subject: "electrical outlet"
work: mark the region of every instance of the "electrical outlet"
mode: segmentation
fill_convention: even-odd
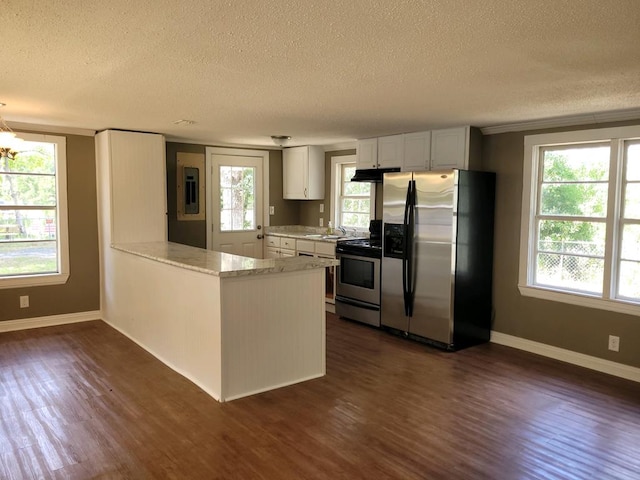
[[[319,211],[320,213],[324,213],[324,204],[319,204]]]
[[[608,348],[608,349],[612,351],[619,352],[620,342],[620,337],[611,335],[609,335]]]
[[[25,308],[29,307],[29,296],[25,296],[27,295],[23,296],[20,296],[20,308]]]
[[[319,226],[322,227],[324,226],[324,222],[323,218],[319,218]]]
[[[275,206],[269,206],[269,213],[270,215],[274,215],[275,213]]]

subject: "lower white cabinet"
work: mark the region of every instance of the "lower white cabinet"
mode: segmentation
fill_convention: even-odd
[[[297,255],[309,256],[313,256],[321,258],[335,259],[335,251],[336,245],[332,242],[320,242],[305,240],[296,240],[296,249]],[[325,268],[325,301],[330,304],[335,304],[336,278],[336,271],[335,266]]]

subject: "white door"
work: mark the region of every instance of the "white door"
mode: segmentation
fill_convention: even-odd
[[[256,258],[263,258],[263,157],[221,154],[212,153],[210,157],[210,178],[211,193],[208,197],[211,220],[209,227],[211,231],[211,241],[207,246],[212,250]]]

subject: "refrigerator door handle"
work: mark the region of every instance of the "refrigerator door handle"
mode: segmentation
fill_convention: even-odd
[[[416,183],[414,179],[411,182],[411,193],[408,222],[407,243],[407,298],[405,302],[406,306],[407,316],[411,317],[413,314],[415,288],[414,269],[414,241],[415,219],[416,187]]]
[[[411,179],[408,183],[404,215],[404,239],[402,265],[403,293],[405,316],[411,316],[413,311],[412,277],[413,273],[413,254],[412,250],[413,242],[414,217],[415,197],[415,181]]]

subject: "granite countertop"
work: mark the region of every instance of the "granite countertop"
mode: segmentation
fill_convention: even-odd
[[[192,270],[211,275],[222,277],[253,275],[298,271],[311,269],[324,268],[338,264],[337,260],[303,256],[273,259],[258,259],[203,249],[170,242],[149,242],[145,243],[121,244],[112,244],[112,248],[121,251],[178,267]]]
[[[360,233],[349,231],[344,236],[340,231],[335,229],[333,234],[327,234],[327,227],[314,227],[294,225],[292,226],[271,226],[265,227],[265,234],[269,235],[306,240],[326,242],[331,243],[335,243],[339,240],[357,238],[365,238],[366,236]]]

